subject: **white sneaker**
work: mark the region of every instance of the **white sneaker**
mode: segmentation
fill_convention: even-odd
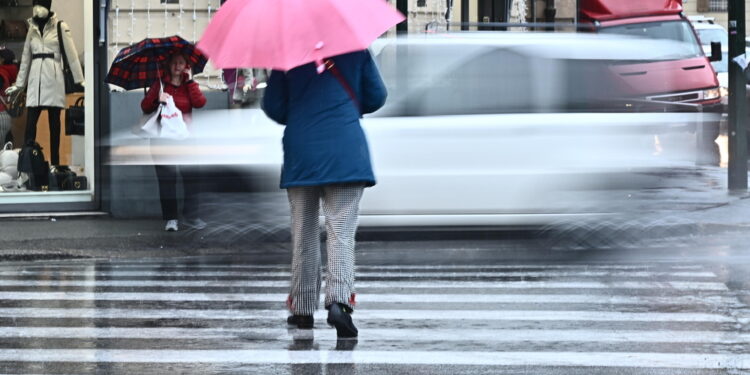
[[[171,231],[173,232],[178,231],[178,221],[176,220],[168,220],[165,227],[165,231]]]
[[[190,220],[191,219],[185,220],[184,220],[183,224],[188,227],[194,229],[199,230],[203,229],[207,227],[207,223],[203,221],[203,220],[199,218],[197,218]]]

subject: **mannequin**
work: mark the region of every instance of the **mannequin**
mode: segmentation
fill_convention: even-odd
[[[62,68],[63,64],[57,30],[58,20],[54,12],[51,12],[51,0],[33,0],[33,17],[28,19],[29,26],[18,75],[14,85],[8,88],[5,93],[9,95],[22,87],[27,87],[26,94],[27,119],[25,135],[25,144],[33,144],[36,139],[36,125],[42,110],[46,110],[49,118],[50,134],[50,162],[52,166],[59,165],[60,123],[61,110],[66,107],[65,88]],[[61,22],[62,39],[69,65],[75,82],[81,84],[84,80],[84,76],[75,46],[67,23]]]

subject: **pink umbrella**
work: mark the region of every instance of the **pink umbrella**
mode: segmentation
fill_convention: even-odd
[[[323,67],[322,60],[328,57],[364,49],[387,30],[406,18],[384,0],[229,0],[219,10],[210,22],[198,44],[199,48],[208,56],[217,68],[255,67],[276,69],[285,71],[310,62],[316,62],[320,72]]]

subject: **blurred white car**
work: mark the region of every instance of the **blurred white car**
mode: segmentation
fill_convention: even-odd
[[[521,33],[479,33],[378,40],[371,48],[390,93],[385,108],[361,120],[368,136],[378,185],[367,190],[362,201],[360,224],[366,226],[530,225],[621,212],[629,202],[616,189],[650,187],[660,178],[654,172],[694,165],[699,124],[715,114],[696,112],[697,106],[647,102],[621,96],[615,65],[627,61],[667,59],[685,47],[673,42],[604,35]],[[284,128],[269,120],[259,108],[195,112],[193,118],[194,143],[153,150],[161,154],[160,160],[170,163],[231,166],[261,178],[268,188],[277,189],[282,159],[281,140]],[[108,162],[115,164],[152,164],[148,143],[125,131],[112,137]]]
[[[711,42],[717,42],[721,43],[722,57],[721,61],[715,61],[711,62],[719,80],[723,104],[727,106],[728,84],[728,55],[729,43],[727,30],[722,26],[715,23],[713,18],[702,16],[691,16],[689,19],[697,33],[699,40],[704,51],[707,55],[711,55]]]

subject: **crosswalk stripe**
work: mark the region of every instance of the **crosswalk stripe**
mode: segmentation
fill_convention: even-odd
[[[729,316],[711,313],[695,313],[621,312],[615,311],[517,310],[406,310],[402,309],[382,310],[359,309],[355,311],[356,321],[371,320],[414,320],[425,321],[429,320],[514,321],[587,321],[610,322],[669,322],[702,323],[734,323],[735,319]],[[194,319],[217,320],[271,320],[282,321],[289,313],[285,310],[244,310],[224,309],[208,310],[186,309],[107,309],[91,308],[0,308],[0,317],[13,318],[43,318],[84,319],[88,318],[121,319]],[[316,320],[325,321],[327,311],[317,311],[314,316]]]
[[[350,351],[321,350],[315,351],[261,350],[135,350],[113,349],[1,349],[0,361],[40,362],[105,363],[117,362],[122,363],[144,362],[151,363],[209,363],[280,364],[330,363],[387,364],[432,364],[490,366],[555,366],[647,368],[703,369],[750,369],[750,355],[744,354],[633,353],[601,352],[490,352],[468,351]]]
[[[681,282],[677,281],[657,282],[617,281],[609,282],[564,282],[530,281],[491,282],[481,281],[448,281],[441,280],[424,282],[404,281],[361,281],[356,284],[359,290],[370,288],[413,288],[418,289],[467,288],[490,289],[642,289],[667,290],[665,289],[685,290],[724,291],[729,290],[725,284],[718,282]],[[218,281],[160,280],[156,286],[152,280],[26,280],[0,279],[0,287],[27,286],[59,287],[63,286],[82,287],[151,287],[155,286],[166,287],[268,287],[289,288],[289,281],[241,280],[230,280]]]
[[[703,270],[704,266],[688,265],[666,265],[654,264],[632,265],[608,264],[573,264],[551,265],[527,264],[479,265],[457,265],[357,265],[357,270],[363,271],[394,270],[454,270],[458,269],[475,270],[519,270],[540,269],[545,270],[549,269],[576,270],[623,270],[627,271],[669,268],[675,270]],[[79,264],[55,264],[15,266],[4,266],[0,265],[0,269],[10,269],[14,270],[23,269],[38,269],[42,270],[59,269],[103,268],[108,269],[164,269],[177,270],[185,268],[190,269],[228,269],[261,270],[275,269],[289,271],[289,264],[264,265],[236,264],[212,264],[208,263],[192,264],[166,263],[116,263],[107,265]],[[321,269],[325,269],[324,265]]]
[[[724,305],[738,303],[735,297],[715,296],[638,296],[561,294],[362,294],[358,296],[358,302],[423,303],[573,303],[596,304],[638,305],[717,304]],[[272,293],[146,293],[84,292],[0,292],[0,300],[71,300],[148,301],[241,301],[264,302],[280,302],[286,300],[288,294]]]
[[[613,271],[556,271],[534,272],[518,272],[514,271],[504,272],[393,272],[357,272],[357,277],[398,278],[423,278],[446,277],[544,277],[619,277],[642,278],[672,277],[707,278],[717,278],[716,274],[708,271],[692,272],[655,272],[637,271],[633,272]],[[289,277],[290,273],[286,271],[282,272],[259,272],[237,271],[206,272],[199,270],[187,272],[179,271],[130,271],[108,270],[90,270],[72,271],[60,270],[34,271],[23,270],[19,271],[0,271],[0,276],[53,276],[57,275],[64,276],[131,276],[148,277],[159,276],[192,277],[198,276],[209,277],[251,276],[260,277]]]
[[[540,342],[571,342],[658,343],[704,343],[727,344],[750,344],[750,333],[701,331],[678,331],[604,330],[498,329],[432,329],[403,328],[399,329],[362,329],[360,341],[380,341],[391,340],[414,341]],[[335,335],[324,335],[316,336],[313,330],[255,328],[250,331],[242,329],[205,328],[141,327],[135,328],[113,327],[102,328],[94,327],[0,327],[0,338],[115,338],[138,339],[208,339],[227,338],[251,334],[255,339],[264,340],[314,339],[318,341],[336,341]]]
[[[674,263],[537,265],[361,266],[357,269],[358,307],[353,315],[360,328],[360,349],[352,351],[331,350],[338,344],[332,329],[325,326],[327,310],[316,311],[316,330],[299,330],[286,327],[287,310],[282,307],[287,297],[289,265],[129,262],[105,265],[70,262],[56,265],[35,264],[13,267],[0,266],[0,310],[0,340],[19,347],[0,349],[0,362],[35,362],[77,364],[98,363],[135,364],[184,363],[205,364],[351,364],[497,366],[670,369],[750,370],[750,354],[725,353],[723,349],[750,346],[750,333],[731,329],[739,323],[733,308],[744,306],[715,273],[703,266]],[[312,350],[288,350],[286,341],[307,340],[321,344]],[[90,350],[89,342],[100,338],[105,345]],[[449,343],[436,351],[435,341]],[[247,287],[263,290],[222,289]],[[31,341],[46,346],[28,346]]]

